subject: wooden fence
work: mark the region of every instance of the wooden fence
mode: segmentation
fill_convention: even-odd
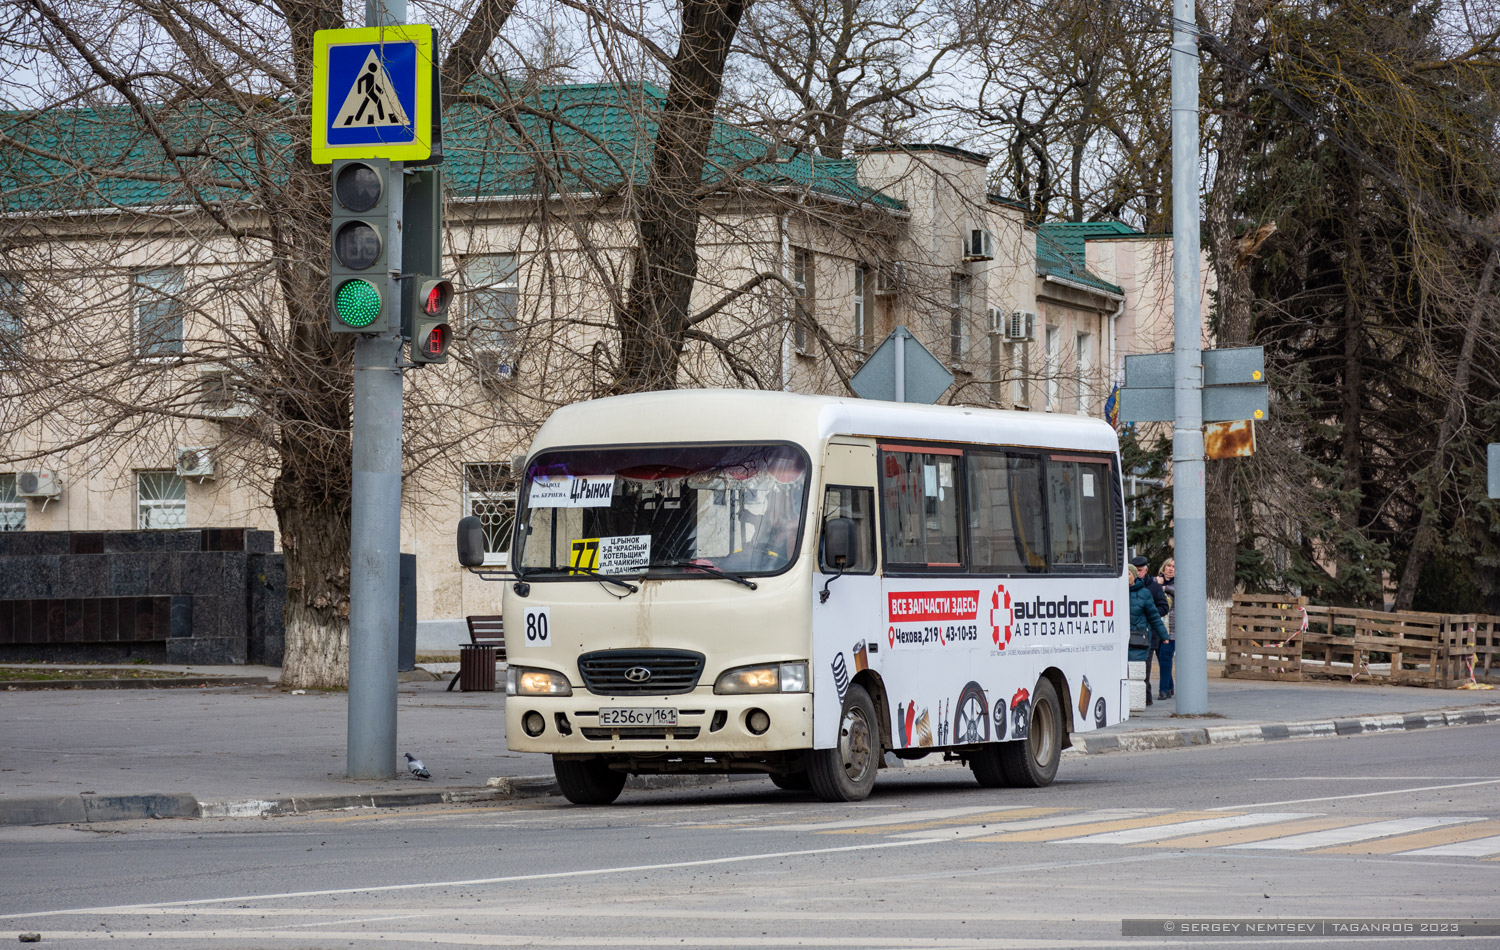
[[[1309,605],[1304,598],[1294,599],[1281,595],[1236,595],[1227,619],[1225,676],[1242,678],[1292,680],[1321,677],[1382,684],[1454,688],[1470,682],[1500,677],[1500,616],[1406,612],[1395,613]]]

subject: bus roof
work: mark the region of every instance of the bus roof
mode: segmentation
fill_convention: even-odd
[[[802,395],[775,391],[728,389],[682,389],[610,397],[572,404],[556,411],[540,429],[531,450],[568,446],[696,442],[791,441],[813,449],[835,435],[864,436],[891,439],[1030,446],[1076,450],[1117,451],[1116,431],[1105,421],[1077,415],[912,404],[839,397]]]

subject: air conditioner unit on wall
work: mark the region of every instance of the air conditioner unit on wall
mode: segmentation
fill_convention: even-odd
[[[16,496],[24,498],[55,498],[60,495],[61,485],[55,473],[49,470],[20,471],[16,480]]]
[[[988,332],[992,334],[1005,334],[1008,329],[1006,315],[1004,311],[999,308],[993,307],[988,307],[986,312]]]
[[[1006,331],[1006,339],[1013,342],[1030,341],[1035,339],[1035,326],[1036,314],[1024,311],[1015,311],[1011,313]]]
[[[963,257],[965,261],[984,261],[993,260],[995,255],[994,247],[995,242],[993,233],[987,229],[977,228],[971,231],[965,240]]]
[[[216,365],[199,367],[199,374],[201,391],[198,399],[201,415],[219,421],[246,418],[256,413],[256,405],[252,399],[239,392],[236,383],[239,378],[235,371]]]
[[[904,291],[907,281],[906,263],[902,262],[883,262],[878,266],[875,291],[875,295],[884,296],[894,295]]]
[[[175,470],[177,475],[186,478],[209,479],[215,476],[211,450],[206,447],[179,447],[177,450]]]

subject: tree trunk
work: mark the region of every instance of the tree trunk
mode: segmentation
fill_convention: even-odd
[[[1410,610],[1422,569],[1436,544],[1439,512],[1448,469],[1448,448],[1460,425],[1464,402],[1467,397],[1477,339],[1490,298],[1495,271],[1500,259],[1500,245],[1495,245],[1488,256],[1468,319],[1453,382],[1448,388],[1447,404],[1439,430],[1433,459],[1422,482],[1421,514],[1398,588],[1394,605],[1396,610]]]
[[[1214,179],[1208,202],[1206,221],[1217,288],[1215,321],[1218,345],[1229,348],[1251,342],[1252,293],[1250,279],[1253,253],[1241,253],[1250,235],[1235,236],[1232,218],[1246,160],[1246,139],[1250,120],[1246,110],[1253,76],[1239,65],[1248,60],[1253,30],[1263,11],[1266,0],[1237,0],[1220,56],[1220,91],[1223,108]],[[1234,486],[1235,460],[1220,460],[1206,463],[1205,484],[1206,543],[1205,585],[1209,619],[1209,649],[1222,648],[1225,615],[1233,595],[1239,534]]]
[[[638,193],[639,237],[627,300],[616,319],[621,333],[621,358],[613,392],[631,392],[674,387],[685,338],[698,263],[697,248],[700,209],[705,191],[703,173],[722,87],[725,62],[747,0],[690,0],[683,6],[681,43],[669,70],[669,84],[658,126],[648,178]]]

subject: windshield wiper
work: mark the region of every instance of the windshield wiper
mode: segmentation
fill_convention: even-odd
[[[726,572],[711,564],[705,564],[689,559],[676,559],[663,562],[652,566],[691,569],[701,571],[710,575],[728,580],[754,590],[758,590],[758,584],[734,573]]]
[[[591,568],[579,567],[569,567],[565,568],[558,568],[559,571],[565,571],[571,575],[583,574],[602,582],[614,584],[624,588],[631,593],[637,592],[639,588],[617,576],[600,572]]]

